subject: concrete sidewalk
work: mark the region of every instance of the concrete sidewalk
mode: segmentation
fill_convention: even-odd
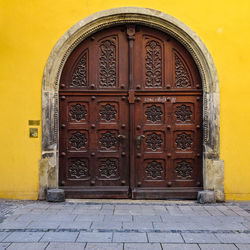
[[[67,250],[85,249],[116,250],[128,250],[142,249],[158,250],[162,249],[187,250],[205,249],[207,250],[232,249],[250,250],[250,245],[250,208],[250,203],[231,203],[207,205],[202,205],[192,201],[141,201],[119,200],[69,200],[63,203],[53,203],[34,201],[0,201],[0,249],[50,250],[54,249]]]

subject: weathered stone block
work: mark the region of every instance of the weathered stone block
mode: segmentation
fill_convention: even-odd
[[[65,195],[64,190],[60,189],[48,189],[47,192],[47,201],[50,202],[61,202],[65,201]]]
[[[202,190],[204,191],[200,191],[198,192],[198,196],[197,198],[198,202],[203,204],[206,203],[214,203],[215,201],[215,196],[214,191],[206,190]]]

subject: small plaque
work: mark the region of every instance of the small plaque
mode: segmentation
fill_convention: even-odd
[[[29,137],[32,138],[38,138],[38,128],[30,128],[29,131]]]
[[[29,125],[30,126],[40,126],[40,120],[30,120],[28,121]]]

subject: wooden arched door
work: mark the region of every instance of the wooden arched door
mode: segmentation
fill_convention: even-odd
[[[192,58],[185,48],[176,40],[163,32],[147,27],[136,25],[118,26],[99,31],[81,42],[70,55],[65,64],[61,76],[59,93],[60,97],[59,172],[59,186],[65,190],[67,197],[76,198],[139,198],[150,199],[181,198],[195,199],[198,191],[202,189],[202,89],[201,80],[196,66]]]

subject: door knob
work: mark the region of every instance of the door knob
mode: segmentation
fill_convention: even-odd
[[[145,137],[145,135],[140,135],[136,136],[136,145],[137,149],[140,149],[141,147],[142,139],[146,138]]]

